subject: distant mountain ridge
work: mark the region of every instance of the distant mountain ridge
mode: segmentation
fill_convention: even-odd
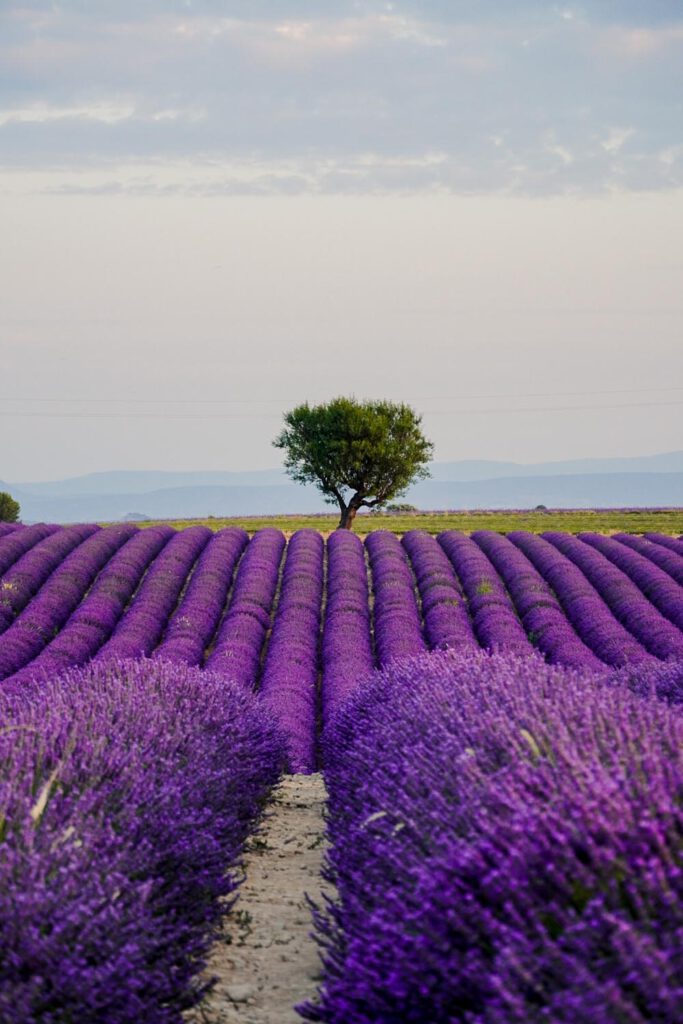
[[[13,484],[0,482],[0,490],[9,490],[21,504],[23,520],[63,522],[119,519],[134,512],[154,518],[177,518],[333,511],[315,488],[293,484],[281,469],[246,471],[119,471],[96,473],[57,481]],[[404,499],[423,509],[496,508],[528,508],[540,504],[559,508],[683,506],[683,451],[646,456],[613,459],[597,458],[527,464],[481,460],[433,463],[432,478],[412,486]]]

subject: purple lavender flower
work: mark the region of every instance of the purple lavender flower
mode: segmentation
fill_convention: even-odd
[[[683,1019],[683,805],[683,718],[666,704],[590,674],[546,665],[538,658],[447,651],[404,662],[376,676],[350,698],[324,735],[330,849],[324,876],[338,888],[336,900],[316,917],[326,972],[318,1005],[299,1008],[306,1019],[334,1024],[545,1024],[671,1023]]]
[[[616,533],[611,538],[643,555],[671,576],[679,585],[683,586],[683,546],[680,546],[678,541],[673,541],[676,548],[662,542],[673,539],[655,534],[647,534],[643,537],[620,533]]]
[[[14,531],[0,538],[0,574],[4,574],[21,556],[25,554],[35,545],[60,529],[57,525],[35,524],[36,525],[22,527],[20,531]]]
[[[642,645],[619,623],[583,572],[548,542],[542,538],[524,531],[513,531],[507,536],[529,559],[554,591],[565,613],[581,638],[601,660],[608,664],[616,666],[631,662],[636,663],[647,660],[651,657]]]
[[[490,650],[503,650],[526,655],[533,653],[534,648],[527,636],[503,583],[490,559],[472,539],[458,531],[445,531],[439,535],[438,542],[450,560],[466,595],[475,633],[480,645]]]
[[[581,534],[580,537],[603,554],[636,583],[645,596],[656,606],[658,610],[681,630],[683,630],[683,588],[673,580],[668,572],[654,564],[650,559],[624,545],[605,537],[595,534]]]
[[[272,722],[253,696],[212,674],[162,662],[103,662],[29,684],[11,696],[0,692],[0,817],[0,1019],[6,1024],[47,1021],[119,1024],[182,1024],[184,1010],[198,1002],[206,987],[199,977],[228,899],[233,901],[238,881],[236,867],[244,841],[284,763],[282,743]]]
[[[373,670],[374,663],[368,594],[368,575],[363,544],[357,536],[347,531],[336,530],[327,539],[327,571],[325,617],[322,640],[323,675],[322,680],[322,699],[323,721],[328,722],[341,704]]]
[[[80,544],[101,528],[93,525],[77,525],[60,528],[37,543],[17,560],[0,580],[0,633],[7,629],[61,562]]]
[[[271,622],[271,614],[278,584],[280,564],[285,546],[285,538],[279,530],[266,528],[256,532],[250,541],[239,567],[227,612],[218,630],[216,641],[206,661],[206,667],[239,682],[245,687],[251,689],[257,684],[264,641]]]
[[[550,663],[599,671],[605,665],[584,643],[568,620],[554,593],[528,558],[505,537],[492,531],[478,531],[472,534],[472,538],[492,562],[511,596],[530,641],[544,654]]]
[[[324,545],[320,534],[313,530],[299,530],[289,540],[282,577],[279,600],[261,678],[260,695],[264,705],[270,709],[286,739],[290,772],[311,773],[316,767],[316,738],[318,649],[323,582]]]
[[[137,530],[136,526],[125,525],[99,530],[75,548],[54,571],[36,596],[0,638],[0,679],[3,679],[27,665],[59,631],[92,584],[100,570],[119,549]]]
[[[162,641],[152,656],[190,665],[200,665],[203,661],[205,651],[212,639],[224,607],[235,569],[248,542],[248,536],[245,530],[229,527],[217,532],[210,540],[201,555],[191,578],[183,599],[169,622]]]
[[[58,633],[37,656],[23,668],[7,679],[6,683],[19,684],[38,674],[57,674],[68,667],[80,665],[91,659],[109,638],[149,565],[169,539],[176,534],[169,526],[159,526],[137,531],[110,560],[100,573],[85,597]],[[24,614],[32,614],[34,608],[31,603]],[[4,638],[0,638],[1,651]]]
[[[372,575],[374,636],[377,658],[380,665],[385,666],[394,660],[422,653],[427,649],[422,633],[421,620],[416,598],[414,578],[405,552],[396,536],[386,531],[374,531],[367,536],[365,543],[369,558]]]
[[[403,536],[402,543],[409,556],[418,586],[425,627],[425,635],[430,649],[440,649],[478,646],[460,583],[449,560],[436,539],[423,531],[413,530]]]
[[[659,658],[683,658],[683,633],[655,608],[627,574],[621,570],[622,563],[641,558],[613,541],[605,551],[601,542],[610,540],[591,533],[580,534],[579,538],[563,533],[550,531],[542,535],[581,570],[618,620],[646,649]],[[643,577],[657,580],[665,574],[645,560]],[[681,610],[683,613],[683,589],[679,588]],[[665,576],[668,585],[677,586]]]
[[[137,658],[151,653],[161,637],[167,620],[175,608],[189,572],[212,535],[208,528],[194,525],[175,534],[151,565],[131,605],[120,620],[111,638],[101,647],[96,656],[97,660],[113,658]]]

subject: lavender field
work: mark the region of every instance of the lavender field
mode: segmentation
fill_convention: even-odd
[[[347,531],[335,531],[326,542],[314,530],[298,530],[287,543],[282,532],[267,527],[250,536],[241,529],[227,528],[214,533],[200,525],[176,532],[166,525],[141,530],[134,526],[38,526],[6,528],[0,538],[0,680],[4,691],[16,691],[32,679],[96,661],[147,657],[220,673],[247,691],[256,691],[278,721],[287,739],[291,771],[310,772],[319,767],[319,732],[362,679],[400,659],[435,650],[483,650],[540,655],[550,664],[595,671],[683,658],[683,540],[659,535],[544,534],[446,531],[436,537],[414,530],[401,536],[378,530],[362,541]]]
[[[683,858],[681,854],[683,771],[683,539],[659,534],[443,532],[334,532],[261,530],[82,525],[0,526],[0,944],[0,1016],[12,1024],[176,1022],[206,994],[201,970],[239,885],[238,866],[273,786],[284,773],[323,773],[329,796],[324,876],[337,894],[313,916],[325,968],[318,997],[298,1007],[305,1019],[341,1024],[521,1024],[532,1022],[669,1023],[683,1018]]]

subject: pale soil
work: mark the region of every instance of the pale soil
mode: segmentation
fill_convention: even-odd
[[[220,980],[199,1009],[187,1014],[187,1020],[193,1024],[300,1024],[302,1020],[292,1006],[314,996],[322,973],[318,948],[311,937],[312,921],[306,893],[317,903],[321,902],[320,870],[323,852],[323,811],[325,793],[322,775],[287,776],[275,790],[260,831],[248,846],[244,863],[246,879],[240,887],[237,903],[225,920],[224,939],[216,944],[206,972]]]

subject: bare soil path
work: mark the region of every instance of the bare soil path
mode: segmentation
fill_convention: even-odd
[[[216,944],[207,972],[220,979],[200,1008],[186,1016],[195,1024],[303,1024],[292,1006],[315,995],[321,971],[318,948],[310,936],[312,924],[306,893],[317,902],[321,901],[320,867],[324,850],[323,842],[325,789],[321,775],[287,776],[274,791],[262,828],[248,846],[244,864],[246,879],[240,887],[237,903],[225,920],[224,939]]]

